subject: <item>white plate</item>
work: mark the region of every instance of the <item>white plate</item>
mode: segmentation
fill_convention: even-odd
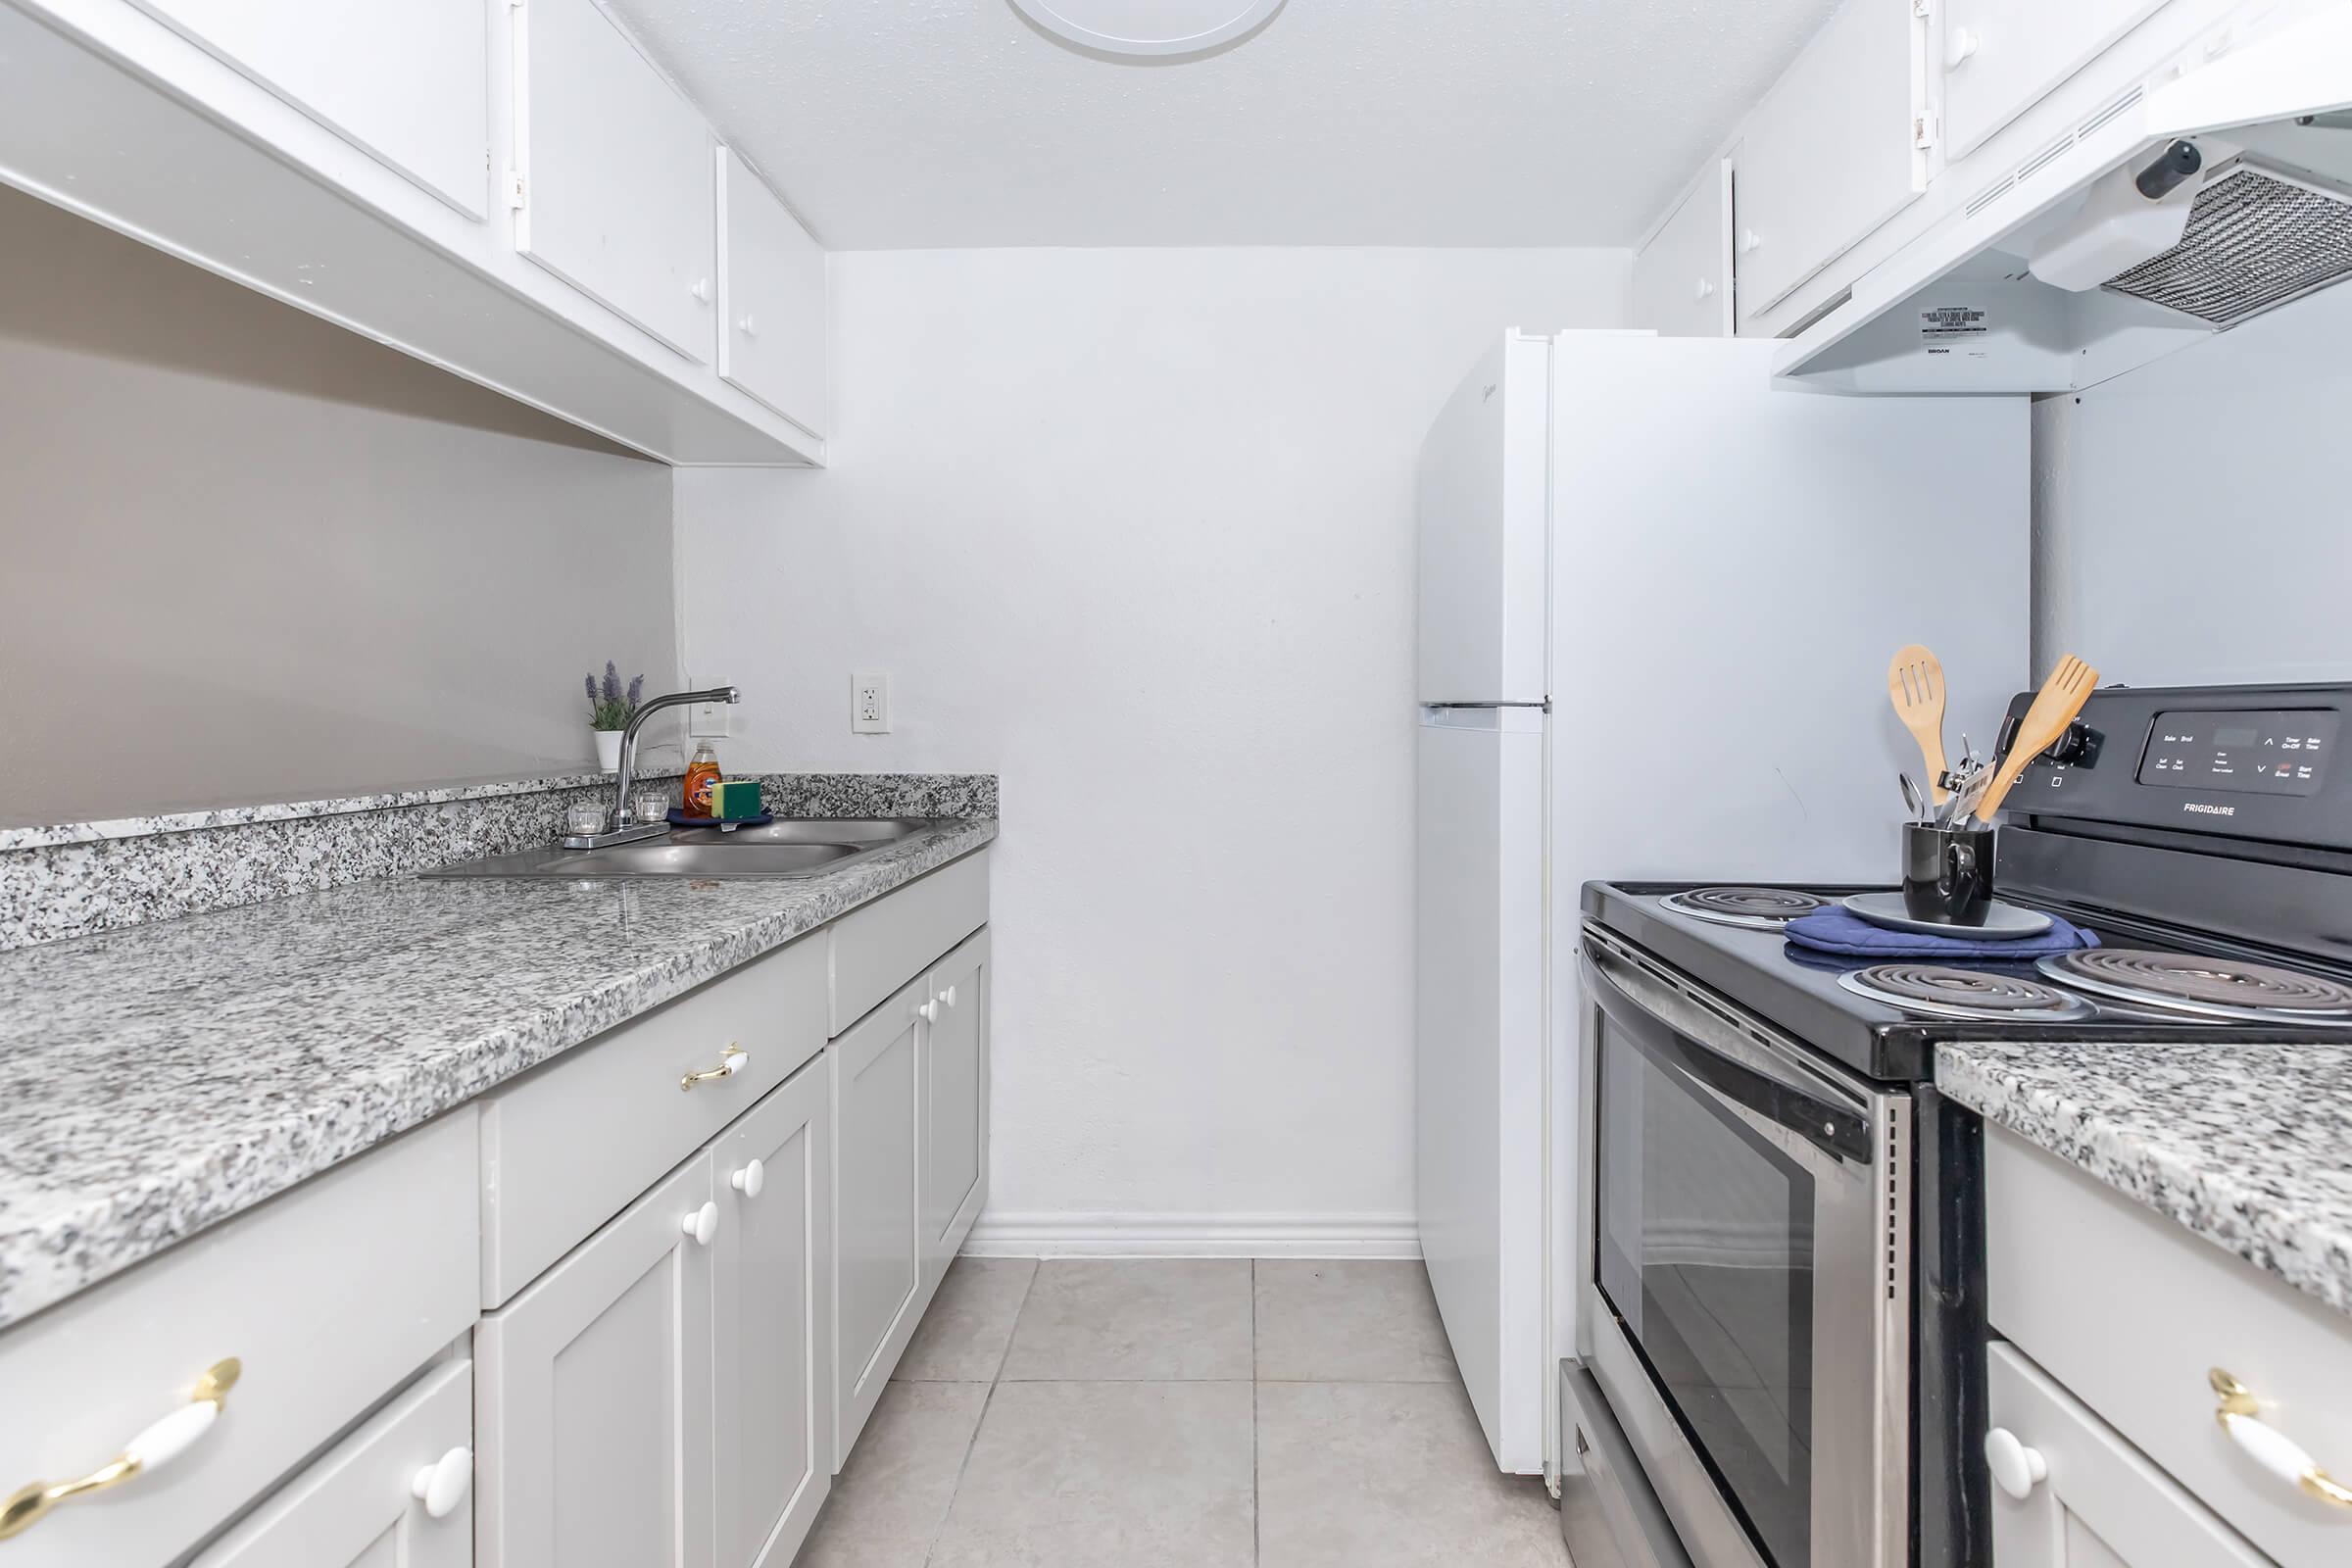
[[[1971,940],[2020,939],[2044,933],[2052,927],[2052,916],[1995,900],[1988,904],[1985,920],[1979,926],[1966,926],[1919,920],[1908,915],[1903,894],[1899,891],[1848,895],[1842,902],[1844,908],[1875,925],[1907,932]]]

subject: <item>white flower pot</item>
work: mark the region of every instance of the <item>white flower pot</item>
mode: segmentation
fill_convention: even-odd
[[[600,768],[609,774],[618,769],[623,732],[619,731],[592,730],[595,739]]]

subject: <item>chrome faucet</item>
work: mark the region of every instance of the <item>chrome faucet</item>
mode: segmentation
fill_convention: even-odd
[[[637,823],[632,816],[630,797],[635,770],[637,738],[641,728],[654,713],[668,708],[701,703],[740,703],[740,689],[734,685],[705,690],[660,695],[639,706],[623,730],[618,751],[614,802],[607,831],[594,834],[565,836],[564,846],[572,849],[591,849],[652,837],[666,831],[665,822]]]

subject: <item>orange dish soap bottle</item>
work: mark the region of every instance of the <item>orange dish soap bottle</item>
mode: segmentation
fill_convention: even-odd
[[[688,765],[683,782],[681,814],[690,818],[709,819],[712,813],[712,791],[722,774],[714,750],[707,739],[698,745]]]

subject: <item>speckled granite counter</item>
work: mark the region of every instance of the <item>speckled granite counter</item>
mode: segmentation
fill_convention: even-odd
[[[2352,1047],[2229,1043],[2205,1045],[2106,1044],[2091,1046],[1966,1044],[1938,1047],[1936,1083],[1952,1099],[2328,1304],[2352,1315]]]
[[[0,955],[0,1326],[70,1295],[994,839],[996,822],[982,817],[921,833],[855,865],[803,878],[715,882],[642,880],[583,884],[387,878]]]

